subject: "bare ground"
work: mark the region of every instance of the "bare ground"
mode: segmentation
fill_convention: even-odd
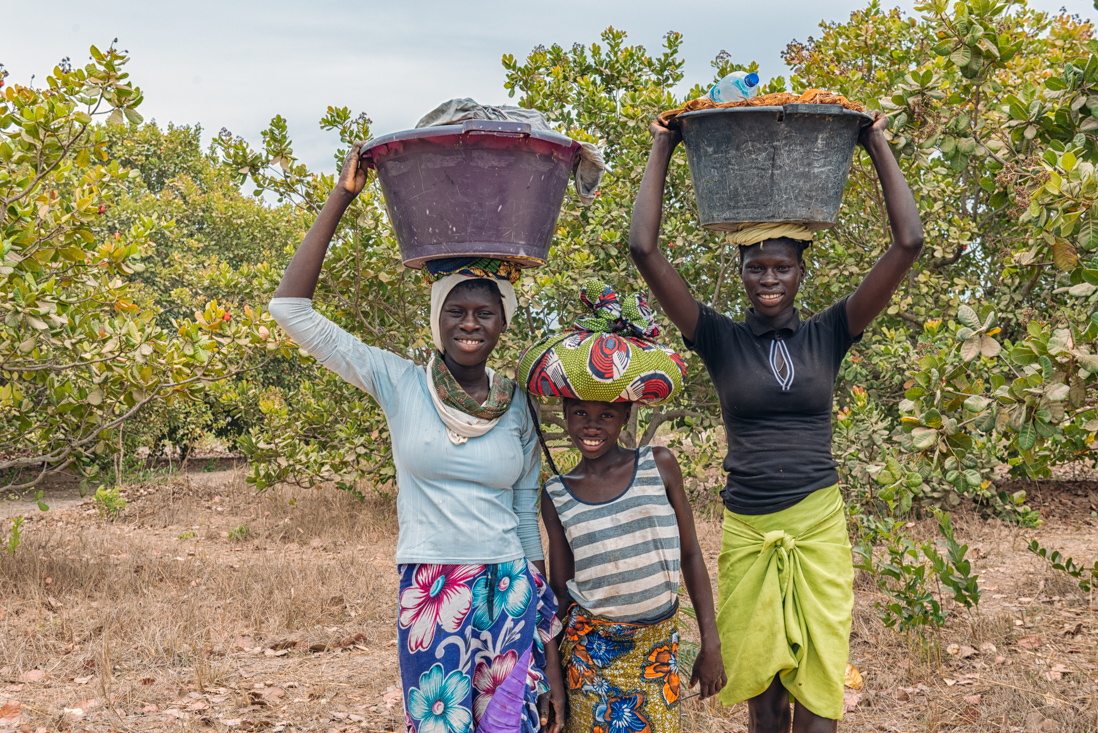
[[[100,517],[92,503],[58,491],[47,514],[29,514],[17,552],[0,556],[0,731],[258,731],[401,730],[403,719],[395,644],[397,574],[392,559],[396,537],[395,508],[381,497],[360,503],[336,491],[281,490],[258,496],[244,484],[241,470],[180,474],[123,490],[129,505],[114,522]],[[958,537],[970,545],[984,594],[978,616],[956,615],[930,643],[884,628],[875,614],[876,590],[868,578],[858,578],[851,660],[864,677],[864,688],[848,691],[849,712],[840,727],[843,731],[1004,731],[1098,731],[1098,598],[1085,596],[1073,581],[1024,549],[1030,537],[1083,561],[1098,556],[1098,483],[1076,481],[1025,487],[1046,520],[1039,530],[1025,530],[963,512],[953,514]],[[685,731],[745,731],[744,705],[727,708],[693,699],[682,704]],[[715,564],[720,535],[717,518],[698,517],[702,547]],[[933,524],[924,520],[909,528],[915,536],[931,536]]]

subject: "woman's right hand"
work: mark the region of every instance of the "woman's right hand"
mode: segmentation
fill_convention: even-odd
[[[353,197],[358,195],[364,188],[368,178],[368,169],[360,158],[360,151],[366,141],[360,141],[353,144],[343,163],[339,178],[338,185]]]

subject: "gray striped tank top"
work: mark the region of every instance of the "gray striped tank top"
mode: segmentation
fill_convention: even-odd
[[[668,499],[650,445],[638,449],[633,479],[623,493],[609,501],[595,504],[582,502],[573,495],[561,477],[553,476],[544,485],[555,506],[574,556],[575,576],[567,584],[571,597],[589,612],[622,622],[636,622],[662,619],[672,612],[676,604],[680,569],[680,546],[675,512]]]

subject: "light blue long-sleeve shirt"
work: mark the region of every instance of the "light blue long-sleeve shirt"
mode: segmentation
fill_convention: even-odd
[[[397,505],[399,528],[396,562],[440,564],[497,563],[523,558],[540,560],[544,558],[537,516],[540,458],[534,424],[521,393],[492,430],[461,445],[452,444],[432,402],[426,369],[394,354],[365,344],[314,310],[308,298],[274,298],[269,305],[270,314],[289,336],[321,364],[374,397],[384,411],[390,430],[398,484]]]

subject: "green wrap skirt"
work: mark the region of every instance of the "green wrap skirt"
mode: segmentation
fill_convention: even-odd
[[[814,714],[831,719],[842,719],[845,670],[848,658],[853,601],[853,569],[843,501],[838,485],[816,491],[794,506],[771,514],[752,516],[724,512],[722,547],[718,564],[717,622],[728,683],[718,696],[724,705],[735,704],[763,693],[777,675],[791,696]]]

